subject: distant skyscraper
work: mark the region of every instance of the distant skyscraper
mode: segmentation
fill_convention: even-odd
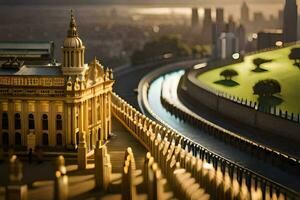
[[[204,20],[203,24],[206,25],[204,24],[209,24],[210,23],[211,25],[212,19],[211,12],[211,8],[205,8],[204,13]]]
[[[237,28],[236,32],[236,36],[238,40],[238,51],[242,53],[244,53],[246,45],[246,33],[245,29],[243,25],[241,25]]]
[[[241,22],[242,24],[246,24],[250,21],[249,14],[249,8],[246,2],[243,2],[241,9]]]
[[[211,9],[209,8],[205,8],[204,15],[203,25],[202,30],[202,37],[205,43],[207,44],[211,44],[212,42],[212,24]]]
[[[192,8],[192,12],[191,25],[193,27],[197,27],[199,24],[199,19],[198,8]]]
[[[235,33],[236,29],[236,24],[232,15],[230,15],[228,19],[227,29],[226,32],[228,32]]]
[[[283,25],[283,40],[285,43],[292,42],[297,40],[297,16],[298,18],[297,9],[297,5],[296,0],[286,0],[285,7],[284,6]]]
[[[219,32],[223,32],[225,27],[224,18],[224,9],[222,8],[217,8],[216,11],[216,25]]]
[[[219,23],[224,23],[224,9],[222,8],[216,8],[216,22]]]
[[[212,29],[212,34],[213,52],[213,56],[216,57],[217,57],[217,44],[218,38],[219,38],[221,33],[225,31],[224,13],[224,9],[222,8],[217,8],[216,11],[216,20],[214,24],[213,22]]]
[[[232,55],[237,52],[237,44],[235,35],[232,33],[224,33],[226,32],[222,33],[221,34],[218,40],[218,57],[222,59],[225,59],[232,58]]]

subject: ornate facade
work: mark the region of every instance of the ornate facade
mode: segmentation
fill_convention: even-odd
[[[62,49],[63,57],[62,64],[58,64],[54,62],[43,65],[29,65],[15,58],[3,63],[0,69],[0,145],[5,146],[29,146],[33,148],[34,146],[65,147],[75,148],[80,142],[85,139],[88,147],[92,148],[95,144],[97,140],[106,140],[111,130],[111,94],[114,81],[111,69],[105,69],[96,58],[88,64],[84,63],[85,46],[79,37],[75,20],[72,13],[67,37],[64,42]]]

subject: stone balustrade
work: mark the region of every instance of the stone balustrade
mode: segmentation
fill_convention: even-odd
[[[189,183],[193,188],[197,188],[197,183],[210,195],[212,199],[248,199],[247,197],[254,199],[268,199],[272,198],[287,199],[296,199],[300,197],[299,194],[287,188],[232,162],[216,154],[211,152],[202,146],[167,127],[155,122],[143,115],[117,95],[112,93],[112,113],[144,147],[151,153],[168,180],[172,183],[182,184],[186,182],[181,179],[175,181],[173,176],[174,172],[189,174],[184,176],[190,177]],[[213,127],[205,126],[205,129],[209,130]],[[179,168],[184,170],[179,171],[175,171]]]

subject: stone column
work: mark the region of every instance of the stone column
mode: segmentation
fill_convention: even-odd
[[[68,177],[66,174],[67,171],[65,165],[65,161],[63,156],[59,156],[56,161],[55,177],[54,184],[54,199],[57,200],[66,200],[68,197]]]
[[[93,142],[95,145],[97,140],[98,142],[97,136],[96,138],[97,134],[97,128],[96,126],[97,122],[97,118],[96,113],[97,111],[96,96],[92,98],[91,107],[92,115],[92,119],[93,131],[92,129],[93,135],[92,134],[93,138]]]
[[[22,184],[21,181],[23,177],[22,168],[22,164],[17,158],[14,154],[10,159],[9,162],[9,184],[6,189],[6,200],[27,200],[28,196],[28,192],[27,185]]]
[[[108,115],[109,124],[108,127],[108,135],[110,135],[112,130],[111,123],[112,125],[111,118],[111,92],[109,92],[108,95],[108,111],[107,109]]]
[[[103,106],[103,114],[102,112],[103,118],[102,127],[103,131],[102,133],[103,135],[103,139],[106,140],[107,138],[107,122],[106,122],[107,120],[106,115],[107,109],[106,105],[107,97],[106,99],[107,94],[105,93],[102,98],[103,100],[102,104]]]
[[[72,121],[72,125],[70,133],[70,137],[71,143],[73,146],[75,143],[75,137],[76,133],[75,131],[77,127],[76,126],[76,104],[72,104],[71,111],[72,111],[72,115],[71,119]],[[79,123],[78,121],[77,123]]]
[[[15,132],[14,129],[15,128],[14,125],[14,117],[15,109],[15,105],[14,101],[10,100],[9,99],[8,108],[8,112],[7,110],[8,116],[8,122],[9,128],[8,126],[9,140],[9,145],[13,145],[14,143],[14,137],[13,137]]]
[[[57,135],[56,126],[56,119],[55,106],[53,101],[48,101],[48,138],[49,146],[55,146],[56,144],[56,133]]]
[[[85,101],[84,112],[84,121],[85,119],[84,124],[84,130],[86,134],[85,136],[89,135],[90,134],[89,131],[88,127],[89,125],[89,113],[88,100]],[[88,141],[86,140],[90,138],[86,137],[85,137],[86,142]],[[88,144],[88,148],[92,148],[89,146]]]
[[[65,111],[64,121],[66,122],[64,126],[66,131],[66,141],[67,147],[71,144],[71,140],[70,140],[72,128],[71,127],[71,108],[70,104],[66,104],[67,109]]]
[[[80,102],[79,114],[78,121],[79,119],[78,123],[79,127],[79,131],[80,133],[83,132],[84,128],[84,120],[85,122],[84,115],[84,102]]]
[[[84,111],[83,102],[81,102],[80,109],[80,124],[79,128],[80,132],[80,139],[78,147],[77,159],[78,163],[78,168],[81,169],[86,169],[87,163],[87,149],[85,137],[86,136],[86,132],[84,130],[84,125],[85,125],[84,121],[86,121],[84,117]]]
[[[96,119],[97,115],[96,117],[97,108],[96,101],[96,97],[93,97],[92,100],[91,104],[92,110],[91,108],[92,114],[92,121],[93,127],[94,129],[97,122],[97,117]]]
[[[104,112],[105,114],[104,101],[104,94],[101,94],[100,99],[100,110],[101,114],[100,112],[101,122],[101,135],[100,140],[104,140],[105,138],[105,127],[104,129],[105,123],[105,117]]]

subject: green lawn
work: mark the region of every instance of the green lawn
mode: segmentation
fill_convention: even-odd
[[[245,61],[241,63],[226,66],[206,72],[202,74],[197,77],[199,81],[219,91],[222,91],[236,96],[242,98],[246,98],[252,101],[258,101],[258,96],[253,95],[252,87],[260,80],[270,78],[275,79],[279,81],[281,85],[281,93],[275,96],[284,100],[277,107],[283,110],[283,111],[288,110],[289,113],[300,113],[300,68],[293,65],[293,61],[289,60],[288,57],[291,48],[300,47],[300,44],[298,44],[293,46],[276,50],[256,54],[245,57]],[[219,75],[224,69],[234,69],[240,74],[232,79],[238,84],[229,85],[223,84],[221,80],[225,79]],[[261,65],[261,67],[267,71],[261,72],[254,72],[251,70],[255,69],[255,65],[252,62],[253,59],[258,58],[256,57],[267,59],[273,59],[272,62]]]

